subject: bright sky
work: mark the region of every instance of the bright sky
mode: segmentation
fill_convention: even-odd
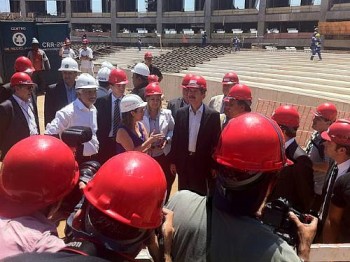
[[[0,0],[0,12],[10,12],[10,7],[9,0]]]
[[[48,13],[55,14],[57,14],[56,4],[56,0],[46,0],[47,2],[47,9]],[[97,13],[101,13],[102,9],[101,0],[91,0],[92,4],[92,8],[93,12]],[[10,6],[9,1],[11,0],[0,0],[0,12],[10,12]],[[184,2],[184,7],[185,11],[194,11],[194,0],[183,0]],[[146,11],[146,5],[144,0],[135,0],[133,1],[137,1],[138,10],[142,12]],[[244,4],[245,0],[232,0],[239,9],[244,9]],[[290,0],[290,5],[293,6],[299,6],[301,1],[302,0]],[[322,0],[315,0],[313,5],[319,5],[321,1]]]

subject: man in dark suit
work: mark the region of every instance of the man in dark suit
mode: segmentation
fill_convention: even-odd
[[[294,164],[285,167],[281,170],[279,178],[275,187],[274,191],[270,197],[270,201],[281,197],[286,198],[294,208],[303,213],[309,212],[315,196],[314,192],[313,171],[312,161],[303,149],[299,146],[295,140],[296,133],[299,126],[299,115],[296,109],[288,105],[284,105],[277,108],[273,114],[271,119],[275,120],[282,130],[285,140],[285,150],[287,158],[293,161]]]
[[[173,174],[178,173],[179,190],[190,190],[202,195],[206,195],[213,187],[213,179],[215,164],[212,155],[216,146],[221,132],[220,121],[220,117],[219,113],[203,104],[203,100],[206,94],[206,82],[204,78],[200,76],[194,76],[189,82],[187,86],[189,93],[189,100],[190,106],[186,106],[179,109],[176,116],[174,132],[172,140],[172,146],[170,155],[171,169]]]
[[[173,118],[175,119],[176,118],[176,114],[178,109],[185,106],[189,104],[188,99],[188,90],[186,87],[188,84],[190,80],[194,75],[192,74],[186,74],[183,79],[182,81],[182,85],[180,87],[182,90],[182,97],[180,97],[173,99],[168,102],[167,109],[171,110]]]
[[[33,95],[34,83],[28,74],[21,72],[16,72],[11,78],[10,84],[14,94],[7,99],[7,100],[0,104],[0,161],[4,158],[10,148],[19,141],[32,135],[39,135],[39,125],[37,107]]]
[[[61,67],[57,70],[62,72],[62,79],[56,84],[50,85],[46,91],[44,107],[44,118],[45,126],[52,121],[55,117],[56,112],[58,111],[75,100],[77,97],[75,89],[75,80],[77,76],[80,71],[78,68],[78,64],[73,58],[67,57],[62,60]]]
[[[113,69],[110,74],[108,79],[109,85],[112,91],[109,95],[98,98],[95,104],[97,111],[97,121],[98,129],[96,134],[99,142],[100,147],[97,159],[102,164],[106,162],[110,158],[116,155],[116,140],[115,136],[116,129],[121,119],[120,112],[120,101],[124,95],[125,89],[128,82],[126,74],[123,70],[119,69]],[[119,114],[120,115],[115,117],[114,114]]]

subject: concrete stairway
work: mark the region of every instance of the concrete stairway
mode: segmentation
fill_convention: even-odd
[[[242,83],[254,88],[260,88],[270,90],[276,90],[284,92],[303,95],[335,101],[347,103],[350,99],[350,76],[348,72],[350,65],[350,55],[325,53],[323,56],[323,61],[309,61],[309,54],[298,52],[261,52],[253,51],[230,54],[212,60],[180,72],[183,74],[189,73],[199,74],[212,81],[221,81],[224,74],[229,71],[235,71],[238,75]]]

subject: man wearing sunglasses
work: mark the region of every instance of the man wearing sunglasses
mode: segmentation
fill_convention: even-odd
[[[277,124],[272,120],[260,114],[254,113],[246,113],[231,120],[221,134],[219,142],[213,157],[219,166],[219,170],[217,175],[215,192],[212,198],[199,195],[187,190],[180,191],[172,197],[166,207],[174,212],[174,225],[175,231],[172,249],[173,261],[258,261],[262,262],[279,261],[300,261],[308,258],[311,244],[316,232],[317,224],[317,219],[309,215],[305,215],[309,224],[304,224],[292,213],[288,213],[291,220],[297,225],[300,243],[298,247],[298,254],[269,227],[263,224],[260,219],[268,196],[273,188],[278,176],[279,171],[284,167],[287,161],[285,153],[283,133]]]
[[[32,135],[39,135],[39,125],[37,107],[33,95],[34,83],[29,75],[23,72],[17,72],[11,77],[10,84],[14,94],[7,99],[7,100],[0,104],[0,161],[4,158],[9,149],[16,143],[21,140]]]

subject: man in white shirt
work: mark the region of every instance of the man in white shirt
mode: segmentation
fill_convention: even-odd
[[[28,74],[21,72],[17,72],[11,77],[10,84],[14,94],[8,99],[0,104],[0,160],[3,159],[10,148],[19,141],[30,136],[39,134],[39,126],[37,108],[36,104],[32,96],[33,95],[34,83]]]
[[[79,60],[81,61],[80,68],[81,72],[86,73],[88,73],[93,76],[94,75],[93,68],[94,70],[93,57],[93,52],[91,48],[87,46],[89,41],[87,39],[83,39],[82,44],[83,44],[82,48],[79,49]]]
[[[63,59],[67,57],[69,57],[75,59],[76,59],[76,55],[74,51],[71,47],[71,41],[67,38],[66,38],[64,43],[60,50],[59,51],[59,56]]]
[[[172,175],[178,174],[179,190],[187,189],[195,192],[201,195],[206,195],[213,187],[213,179],[215,164],[212,158],[212,154],[217,143],[221,132],[220,121],[220,117],[219,113],[203,104],[207,89],[206,84],[206,80],[200,76],[193,76],[187,85],[189,101],[190,106],[186,106],[181,108],[177,111],[171,150],[169,155],[171,166]]]
[[[97,87],[96,80],[90,75],[86,73],[82,73],[77,79],[75,88],[77,93],[77,99],[57,112],[55,117],[48,125],[47,123],[45,134],[57,135],[61,135],[64,130],[73,126],[81,126],[90,127],[92,131],[92,139],[88,142],[84,143],[83,156],[82,161],[93,160],[99,149],[99,143],[96,135],[97,129],[97,111],[94,105],[97,97],[96,93]]]

